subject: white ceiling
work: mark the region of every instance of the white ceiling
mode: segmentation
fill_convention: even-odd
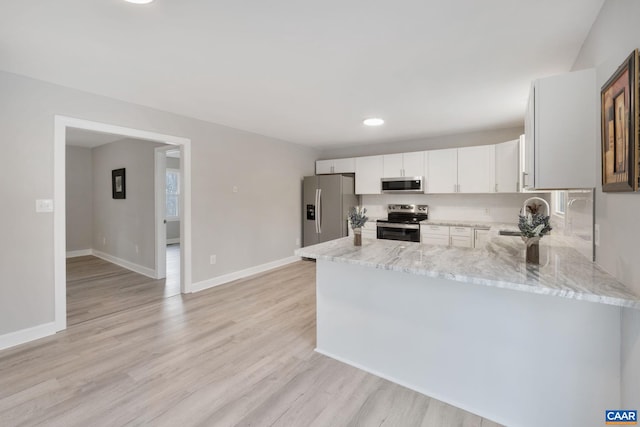
[[[66,0],[46,1],[2,0],[0,7],[0,69],[123,100],[315,147],[362,144],[521,125],[529,86],[532,79],[569,70],[604,0],[352,0],[309,2],[294,0],[251,1],[157,0],[149,6],[132,5],[119,0]],[[378,128],[365,128],[360,121],[371,116],[383,117],[388,123]]]

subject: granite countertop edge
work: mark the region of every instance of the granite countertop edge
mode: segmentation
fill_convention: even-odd
[[[343,238],[296,250],[295,254],[302,257],[349,264],[455,281],[465,283],[559,297],[629,308],[640,309],[640,297],[629,290],[626,286],[575,250],[566,246],[562,238],[553,239],[549,237],[542,238],[541,246],[550,252],[550,266],[532,266],[525,263],[522,254],[524,245],[519,237],[498,236],[498,230],[515,228],[511,223],[491,227],[491,238],[485,249],[455,248],[386,240],[363,239],[363,247],[354,247],[352,238]]]

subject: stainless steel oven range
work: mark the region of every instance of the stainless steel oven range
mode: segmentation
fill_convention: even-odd
[[[414,205],[390,204],[388,207],[388,219],[384,220],[377,220],[377,238],[381,239],[420,242],[420,221],[428,219],[428,205]]]

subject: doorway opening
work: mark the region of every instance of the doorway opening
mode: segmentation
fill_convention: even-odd
[[[74,301],[77,316],[72,323],[104,313],[108,315],[110,300],[114,309],[127,304],[135,304],[142,290],[152,297],[161,291],[161,298],[191,291],[190,157],[190,140],[163,134],[60,116],[56,116],[54,144],[54,206],[55,320],[57,332],[67,327],[67,291],[73,292],[74,280],[91,280],[86,263],[94,265],[94,295],[84,289]],[[79,134],[84,138],[91,136],[97,139],[114,138],[120,142],[112,141],[114,149],[91,155],[91,160],[98,159],[93,166],[93,191],[101,193],[92,200],[94,212],[91,236],[88,248],[67,250],[67,224],[74,229],[83,221],[76,223],[74,219],[87,217],[76,212],[76,206],[64,204],[75,202],[67,199],[67,154],[67,139]],[[178,178],[179,186],[169,197],[181,215],[178,223],[179,235],[176,246],[166,252],[166,151],[172,152],[176,159],[171,161],[179,172]],[[118,148],[125,149],[129,146],[139,155],[144,141],[151,149],[146,175],[141,175],[142,165],[137,162],[131,163],[128,172],[110,157]],[[117,298],[104,298],[109,279],[116,279],[114,287],[127,290]],[[83,313],[82,304],[91,305],[91,296],[105,307],[96,309],[94,314]],[[159,171],[158,152],[163,154],[165,170]],[[69,285],[67,281],[67,255],[77,263],[69,262]],[[148,212],[137,217],[130,212]],[[116,182],[113,174],[124,174]],[[76,304],[89,295],[84,302]],[[142,184],[146,185],[141,193]]]

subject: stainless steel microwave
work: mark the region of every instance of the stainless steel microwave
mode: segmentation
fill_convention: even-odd
[[[408,177],[386,178],[381,178],[381,189],[382,193],[424,193],[423,181],[423,177],[419,176],[415,177]]]

